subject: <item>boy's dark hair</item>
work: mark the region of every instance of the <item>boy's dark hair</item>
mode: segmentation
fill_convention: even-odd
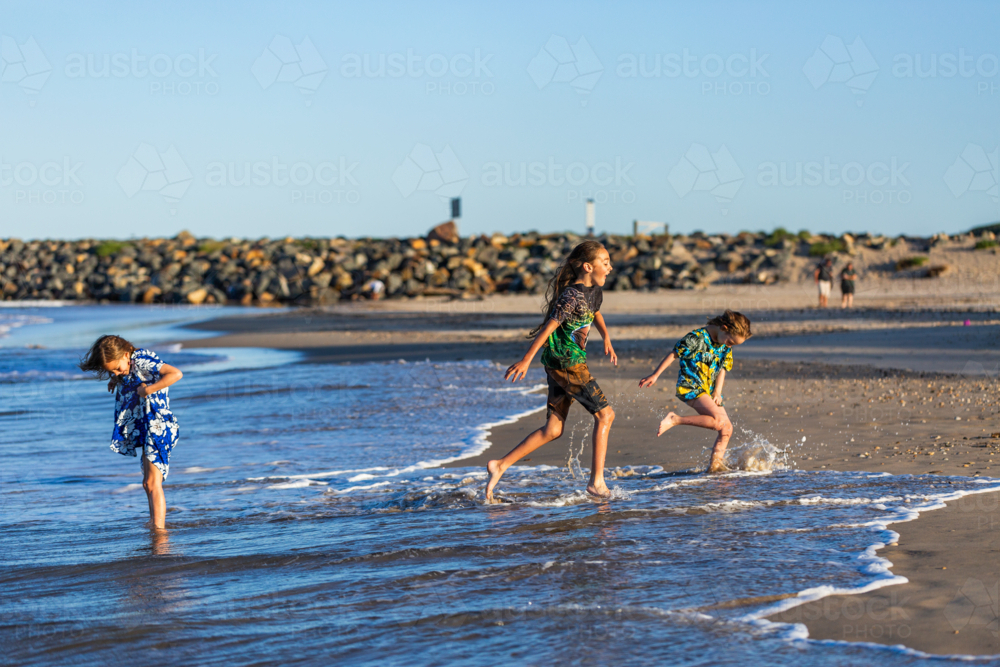
[[[528,338],[535,338],[551,317],[553,307],[566,287],[578,280],[580,272],[584,263],[593,263],[604,246],[597,240],[586,240],[577,245],[566,258],[547,287],[545,301],[542,309],[543,317],[542,322],[528,333]]]
[[[121,358],[124,354],[131,354],[136,348],[128,341],[116,335],[104,335],[97,339],[85,356],[79,362],[78,366],[82,371],[94,373],[99,379],[108,379],[111,374],[105,369],[105,364],[109,363]]]
[[[750,320],[743,314],[727,309],[722,315],[709,319],[707,324],[717,326],[724,329],[729,333],[743,338],[748,339],[752,336]]]

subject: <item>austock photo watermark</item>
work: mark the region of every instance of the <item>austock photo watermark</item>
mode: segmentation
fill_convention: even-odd
[[[469,179],[468,173],[451,146],[446,144],[439,152],[427,144],[417,143],[394,170],[392,180],[403,197],[408,198],[416,193],[430,193],[443,200],[459,196]]]
[[[471,52],[422,54],[408,47],[405,52],[375,53],[349,53],[342,56],[339,73],[344,79],[416,79],[425,81],[424,90],[426,95],[451,96],[491,96],[496,90],[491,64],[494,55],[475,48]]]
[[[584,36],[580,36],[572,45],[564,36],[552,34],[527,66],[528,75],[540,91],[552,85],[568,84],[578,95],[587,96],[593,91],[604,71],[604,66]],[[580,103],[585,106],[587,102],[585,98]]]
[[[167,204],[176,205],[187,191],[193,180],[193,174],[172,143],[162,152],[150,143],[141,143],[117,173],[116,180],[126,197],[130,199],[139,194],[157,193]],[[176,213],[176,208],[171,208],[171,214]]]
[[[52,69],[51,64],[34,38],[29,36],[21,43],[14,37],[3,33],[0,37],[0,82],[8,84],[17,85],[26,95],[33,96],[38,94],[50,76]]]
[[[594,162],[574,161],[570,162],[550,156],[545,160],[510,162],[489,161],[482,165],[480,184],[488,188],[551,188],[565,191],[567,203],[581,203],[591,199],[599,204],[608,203],[621,203],[630,204],[636,202],[636,187],[631,175],[635,163],[619,156],[611,160]]]
[[[808,161],[764,161],[757,164],[755,179],[757,186],[768,189],[787,188],[827,188],[837,193],[841,203],[848,205],[876,205],[909,204],[912,200],[912,187],[907,172],[912,162],[893,155],[886,160],[841,162],[828,155],[820,159]],[[724,144],[714,151],[704,144],[694,142],[669,172],[668,181],[680,199],[693,193],[704,192],[715,198],[724,214],[728,211],[728,206],[740,191],[745,179],[744,171]]]
[[[219,54],[200,47],[195,51],[170,54],[164,52],[148,54],[137,48],[111,53],[71,53],[65,58],[64,75],[69,79],[128,79],[148,82],[149,95],[169,97],[214,96],[220,92],[219,75],[215,68],[215,62]]]
[[[297,44],[287,36],[278,34],[274,37],[251,66],[251,72],[261,87],[266,90],[277,84],[279,87],[290,84],[306,97],[306,106],[311,105],[311,100],[307,98],[315,94],[326,77],[328,69],[326,62],[308,36],[303,37]]]
[[[912,200],[911,184],[905,173],[912,163],[893,156],[887,160],[866,162],[854,161],[842,163],[836,162],[829,156],[824,156],[822,160],[787,162],[766,161],[758,164],[756,182],[762,188],[824,187],[839,190],[841,202],[847,204],[881,205],[886,204],[909,204]]]
[[[623,79],[686,80],[696,82],[697,88],[702,96],[747,97],[769,95],[771,91],[770,75],[765,65],[770,54],[751,48],[745,52],[697,54],[686,47],[679,51],[664,53],[625,53],[618,56],[615,69],[616,76]]]
[[[206,165],[204,183],[211,188],[228,188],[255,189],[278,188],[289,192],[291,203],[324,205],[359,204],[361,197],[356,175],[360,162],[343,157],[320,161],[286,161],[274,156],[267,160],[213,161]]]
[[[0,189],[12,193],[12,204],[35,206],[58,206],[83,204],[86,199],[83,179],[84,163],[68,156],[38,162],[30,161],[9,161],[0,155]]]
[[[314,161],[288,161],[272,155],[269,159],[247,160],[212,160],[205,165],[203,183],[210,188],[232,188],[250,190],[276,189],[288,192],[291,204],[316,205],[358,204],[361,197],[356,176],[360,162],[343,157]],[[186,193],[196,177],[173,144],[161,152],[153,144],[142,143],[118,172],[116,180],[128,199],[143,193],[156,192],[169,204],[177,204]]]
[[[744,181],[744,174],[726,146],[722,145],[713,153],[705,144],[693,143],[670,171],[668,181],[679,198],[683,198],[694,192],[704,192],[714,197],[719,204],[722,213],[727,215],[729,205],[739,191]]]

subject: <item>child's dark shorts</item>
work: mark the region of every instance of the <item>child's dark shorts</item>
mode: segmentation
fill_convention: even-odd
[[[548,387],[547,417],[553,414],[557,415],[562,421],[566,420],[570,406],[574,400],[578,401],[589,413],[594,414],[609,406],[607,399],[588,369],[586,362],[566,369],[556,369],[546,368]]]

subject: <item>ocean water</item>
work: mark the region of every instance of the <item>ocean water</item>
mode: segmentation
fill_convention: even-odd
[[[583,494],[585,470],[539,466],[512,467],[500,485],[501,505],[482,504],[483,470],[439,466],[483,450],[490,425],[530,416],[545,404],[537,371],[519,388],[501,383],[502,369],[489,362],[314,365],[291,353],[262,350],[189,350],[160,345],[172,324],[199,318],[197,311],[166,322],[155,309],[127,311],[118,323],[186,374],[169,392],[182,431],[166,484],[169,532],[151,538],[138,460],[108,450],[113,402],[102,382],[86,379],[73,366],[88,342],[79,332],[101,316],[93,307],[75,306],[52,315],[20,310],[23,321],[0,340],[0,643],[8,663],[102,665],[127,661],[148,664],[481,664],[486,660],[522,664],[648,663],[769,665],[794,661],[812,665],[925,664],[928,658],[897,648],[807,641],[801,627],[762,620],[770,610],[837,591],[862,590],[896,581],[876,548],[896,538],[891,525],[942,505],[940,501],[1000,487],[997,480],[800,471],[775,466],[775,452],[752,445],[734,448],[747,470],[714,477],[650,467],[609,471],[613,500],[598,504]]]

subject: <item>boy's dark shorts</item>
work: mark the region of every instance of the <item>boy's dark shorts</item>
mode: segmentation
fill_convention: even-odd
[[[566,369],[556,369],[546,368],[548,387],[547,417],[553,414],[557,415],[562,421],[566,420],[570,406],[575,399],[589,412],[593,415],[610,405],[596,381],[590,373],[585,362]]]

